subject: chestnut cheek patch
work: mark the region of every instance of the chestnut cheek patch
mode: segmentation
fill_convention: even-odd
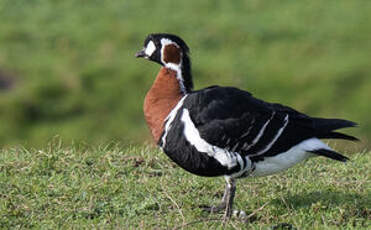
[[[163,56],[164,56],[163,58],[164,62],[169,63],[180,64],[181,58],[181,52],[180,48],[173,44],[169,44],[164,47]]]

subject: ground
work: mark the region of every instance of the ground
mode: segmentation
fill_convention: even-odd
[[[202,212],[199,206],[219,202],[225,187],[223,178],[205,178],[192,175],[178,167],[156,148],[148,146],[127,146],[117,143],[113,143],[96,147],[80,144],[63,145],[58,139],[42,149],[27,149],[23,147],[11,147],[0,150],[0,229],[25,229],[85,229],[94,227],[103,229],[222,229],[222,214],[210,215]],[[352,159],[345,164],[320,157],[308,160],[285,172],[267,177],[242,179],[238,181],[234,208],[243,209],[250,217],[246,223],[234,218],[225,225],[225,229],[291,229],[282,227],[287,223],[293,229],[369,229],[371,224],[370,195],[370,153],[344,153]]]

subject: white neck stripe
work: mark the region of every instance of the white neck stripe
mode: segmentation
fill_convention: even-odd
[[[169,62],[165,62],[164,57],[164,48],[168,45],[174,45],[179,48],[179,47],[177,44],[170,40],[166,38],[162,38],[161,41],[162,48],[161,49],[161,61],[164,65],[165,67],[170,69],[176,71],[176,76],[180,86],[181,91],[185,94],[186,94],[186,90],[182,73],[182,56],[179,64]]]
[[[186,93],[186,87],[185,89],[184,81],[182,75],[181,65],[182,64],[178,65],[174,63],[167,63],[166,62],[165,67],[170,69],[176,71],[176,77],[178,81],[181,90],[185,95]]]

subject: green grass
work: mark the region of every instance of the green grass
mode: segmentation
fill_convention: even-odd
[[[119,144],[111,144],[94,148],[84,144],[74,144],[64,148],[59,140],[55,140],[43,149],[27,149],[22,146],[0,149],[0,229],[93,229],[181,229],[183,225],[185,229],[222,229],[221,214],[208,215],[202,212],[198,206],[219,202],[224,190],[224,178],[203,178],[192,175],[179,168],[162,153],[152,147],[126,146]],[[226,229],[267,229],[283,223],[289,223],[297,229],[369,229],[371,212],[370,153],[347,154],[352,160],[346,164],[322,158],[311,159],[283,173],[268,177],[243,179],[238,181],[235,208],[244,210],[249,214],[254,213],[247,224],[234,218],[225,225]]]
[[[285,0],[184,1],[162,0],[153,1],[141,0],[62,0],[0,0],[0,72],[7,74],[14,83],[12,89],[0,90],[0,146],[21,143],[33,146],[43,146],[53,135],[60,135],[65,140],[81,140],[92,143],[116,140],[140,143],[149,137],[142,116],[142,105],[144,97],[160,67],[156,64],[134,59],[134,53],[140,49],[147,34],[153,32],[169,32],[177,34],[186,40],[191,49],[196,89],[216,84],[234,86],[248,90],[258,97],[270,101],[283,103],[314,116],[346,118],[360,123],[360,127],[352,132],[363,140],[364,146],[371,138],[371,121],[370,117],[371,79],[370,57],[371,51],[371,0],[303,0],[299,1]]]

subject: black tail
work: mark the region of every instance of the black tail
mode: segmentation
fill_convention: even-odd
[[[344,140],[358,141],[359,139],[355,137],[341,133],[337,132],[333,132],[333,130],[342,129],[340,128],[354,127],[358,126],[358,124],[354,122],[346,120],[338,119],[331,119],[317,118],[313,118],[313,126],[316,131],[317,129],[317,133],[316,137],[321,138],[346,139]]]
[[[359,141],[359,139],[353,136],[347,135],[342,133],[336,132],[328,132],[330,133],[326,133],[317,135],[317,138],[322,138],[339,139],[343,139],[353,141]]]
[[[354,127],[358,126],[358,124],[354,122],[346,120],[338,119],[333,119],[317,118],[313,118],[314,126],[317,129],[327,130],[328,132],[330,131],[348,127]]]
[[[344,162],[345,162],[350,159],[332,150],[324,149],[319,149],[317,150],[310,151],[308,152],[314,153],[318,155],[323,156],[336,160]]]

